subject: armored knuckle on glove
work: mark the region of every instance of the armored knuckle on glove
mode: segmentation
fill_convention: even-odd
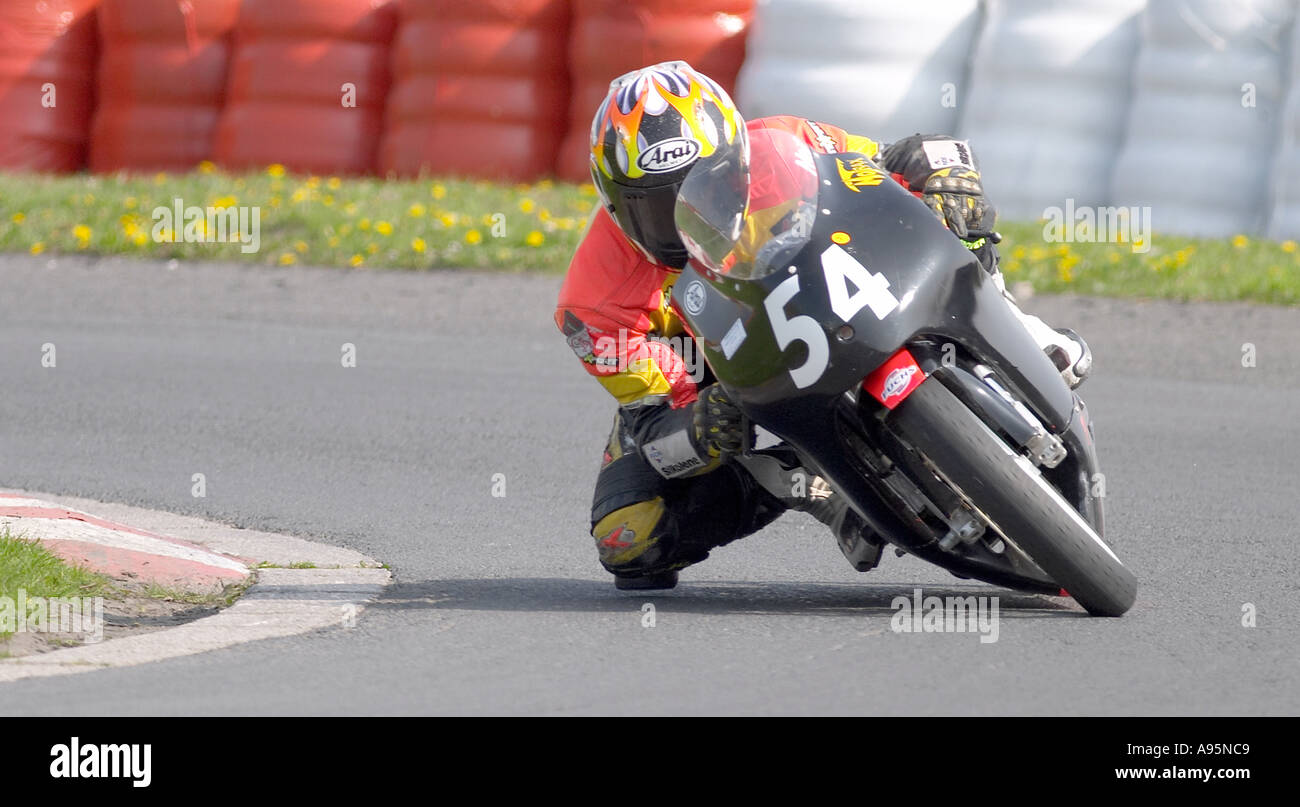
[[[984,237],[992,234],[995,225],[996,211],[985,198],[980,175],[968,143],[947,136],[915,134],[892,144],[882,152],[881,164],[892,173],[901,174],[911,190],[917,193],[954,234],[963,239]]]
[[[694,405],[692,420],[696,443],[713,458],[742,453],[747,448],[748,432],[742,412],[727,396],[725,390],[718,384],[713,384],[705,389]]]
[[[938,169],[927,179],[922,187],[923,200],[944,222],[951,231],[962,239],[983,237],[992,234],[996,214],[994,209],[984,196],[979,173],[972,169],[957,167]]]

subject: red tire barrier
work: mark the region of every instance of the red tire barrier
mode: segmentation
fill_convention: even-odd
[[[39,171],[75,171],[83,166],[94,100],[93,79],[95,72],[96,44],[94,10],[97,0],[13,0],[0,4],[0,169]]]
[[[556,152],[568,112],[567,52],[569,0],[403,0],[394,48],[394,88],[388,102],[386,130],[379,162],[381,172],[412,175],[424,172],[516,181],[529,180],[554,173]]]
[[[213,135],[222,106],[234,28],[239,16],[240,0],[102,0],[98,13],[101,51],[98,75],[98,103],[92,127],[89,164],[93,171],[187,171],[213,154]]]
[[[562,178],[576,181],[589,180],[589,144],[591,120],[612,79],[628,71],[664,60],[683,59],[731,92],[744,57],[745,34],[752,16],[754,0],[574,0],[574,19],[569,47],[572,84],[568,131],[561,144],[557,170]]]
[[[372,173],[381,133],[384,105],[389,86],[389,50],[396,22],[395,5],[387,0],[243,0],[230,71],[226,105],[219,120],[215,137],[215,159],[224,166],[238,170],[278,163],[300,172],[353,174]]]

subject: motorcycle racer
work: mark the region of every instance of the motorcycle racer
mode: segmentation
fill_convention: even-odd
[[[722,87],[680,60],[643,68],[616,79],[593,119],[591,134],[592,177],[602,200],[574,256],[558,299],[555,321],[588,371],[619,403],[593,496],[591,529],[600,561],[621,589],[672,588],[679,569],[707,558],[710,550],[757,531],[788,509],[804,510],[830,526],[846,556],[862,571],[874,565],[882,544],[825,481],[814,476],[798,497],[758,478],[734,459],[748,448],[749,426],[698,358],[689,364],[689,335],[669,303],[671,289],[688,257],[673,218],[677,193],[688,172],[700,162],[732,161],[720,177],[748,177],[749,136],[766,128],[790,132],[821,153],[860,153],[861,167],[850,160],[848,182],[857,170],[870,177],[873,163],[923,201],[972,252],[1002,291],[1015,312],[1073,388],[1086,378],[1092,359],[1084,341],[1070,331],[1057,331],[1017,307],[1006,291],[997,263],[994,209],[984,196],[976,163],[967,143],[946,136],[917,134],[886,145],[826,123],[790,116],[774,116],[745,121]]]

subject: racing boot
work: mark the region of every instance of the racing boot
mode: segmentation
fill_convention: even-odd
[[[862,572],[869,571],[878,564],[884,545],[843,496],[836,493],[825,479],[814,475],[808,486],[808,497],[791,508],[808,513],[830,528],[842,553],[856,570]]]

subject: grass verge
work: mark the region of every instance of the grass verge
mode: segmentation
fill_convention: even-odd
[[[230,175],[207,163],[184,175],[125,176],[0,174],[0,252],[87,253],[187,260],[237,260],[264,264],[429,269],[447,266],[560,272],[566,268],[597,198],[591,186],[548,182],[515,186],[447,179],[393,180],[290,175],[277,165],[259,172]],[[1001,222],[1003,267],[1010,283],[1027,282],[1040,292],[1201,300],[1233,300],[1300,305],[1300,254],[1294,241],[1278,243],[1240,235],[1222,240],[1155,234],[1146,252],[1135,252],[1128,243],[1052,243],[1040,223]],[[242,252],[240,234],[227,232],[227,242],[203,241],[219,236],[221,216],[206,217],[209,206],[215,212],[247,208],[247,231],[256,210],[260,233],[257,252]],[[205,211],[202,222],[174,221],[176,200]],[[195,240],[172,240],[180,234]]]
[[[111,580],[85,568],[68,564],[36,542],[12,535],[7,529],[0,529],[0,596],[16,603],[20,589],[29,597],[84,597],[105,596],[112,593]],[[0,642],[9,638],[14,634],[0,629]]]
[[[21,590],[28,601],[34,598],[104,597],[107,612],[127,630],[141,627],[143,619],[154,624],[177,624],[232,605],[254,581],[254,575],[237,584],[227,585],[217,592],[197,593],[167,587],[151,582],[142,583],[125,579],[117,580],[65,561],[35,541],[11,534],[7,529],[0,528],[0,598],[9,598],[0,608],[14,608]],[[51,648],[80,644],[80,639],[54,634],[41,634],[39,644]],[[7,643],[15,634],[0,627],[0,659],[10,655]]]

